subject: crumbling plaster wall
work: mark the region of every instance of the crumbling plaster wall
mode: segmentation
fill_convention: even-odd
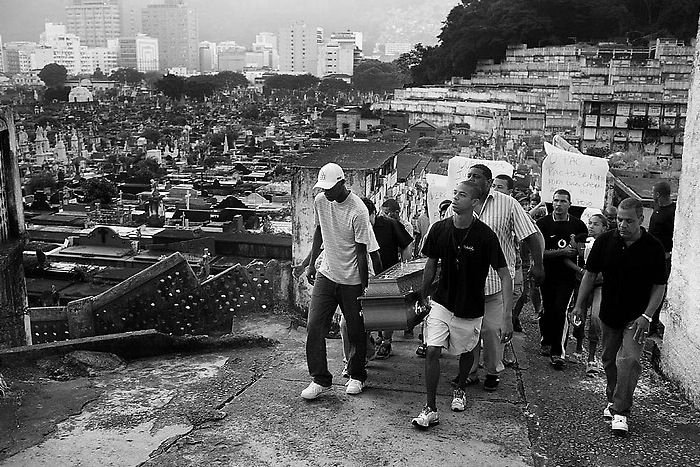
[[[681,176],[675,221],[674,246],[671,275],[668,289],[667,304],[661,318],[666,327],[662,351],[662,366],[665,373],[679,383],[694,403],[700,406],[700,328],[700,251],[698,244],[700,236],[700,146],[700,49],[696,46],[693,76],[692,80],[684,141]]]

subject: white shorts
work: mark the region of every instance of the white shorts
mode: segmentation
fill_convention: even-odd
[[[453,313],[437,302],[431,300],[431,309],[425,321],[424,336],[426,346],[442,347],[452,354],[459,354],[469,352],[475,348],[479,341],[482,322],[482,317],[469,319],[456,317]]]

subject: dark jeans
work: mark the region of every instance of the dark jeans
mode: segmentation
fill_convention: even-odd
[[[545,281],[541,287],[543,306],[539,318],[539,324],[540,332],[542,337],[541,344],[551,346],[551,356],[565,357],[564,349],[568,324],[567,315],[568,306],[576,284],[575,282],[555,281]]]
[[[317,384],[327,387],[332,384],[332,376],[328,369],[325,338],[327,334],[336,308],[340,307],[347,325],[349,345],[348,362],[348,371],[351,378],[365,382],[367,375],[365,367],[366,353],[366,338],[363,320],[360,314],[360,305],[358,298],[362,293],[362,285],[344,285],[335,283],[321,274],[317,274],[316,281],[313,287],[308,317],[306,351],[309,373]]]
[[[636,342],[633,338],[633,330],[628,329],[631,323],[620,329],[608,327],[605,323],[601,323],[602,331],[602,344],[603,348],[602,361],[607,380],[606,392],[607,400],[613,404],[611,409],[612,413],[628,416],[633,402],[633,396],[641,371],[640,361],[643,345]]]

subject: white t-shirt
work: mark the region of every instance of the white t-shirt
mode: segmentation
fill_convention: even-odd
[[[314,207],[315,225],[320,225],[325,254],[318,272],[334,282],[344,285],[360,285],[361,281],[355,247],[356,242],[369,246],[371,245],[371,228],[368,210],[360,198],[352,192],[342,203],[328,201],[323,193],[319,193],[314,200]]]

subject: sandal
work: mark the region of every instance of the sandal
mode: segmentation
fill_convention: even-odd
[[[466,386],[470,386],[478,384],[480,380],[478,376],[468,376],[466,380]],[[458,388],[458,382],[459,376],[456,376],[455,378],[451,380],[451,384],[454,388]]]
[[[375,359],[381,360],[389,358],[389,357],[391,353],[391,342],[389,341],[383,341],[377,348],[375,355]]]

